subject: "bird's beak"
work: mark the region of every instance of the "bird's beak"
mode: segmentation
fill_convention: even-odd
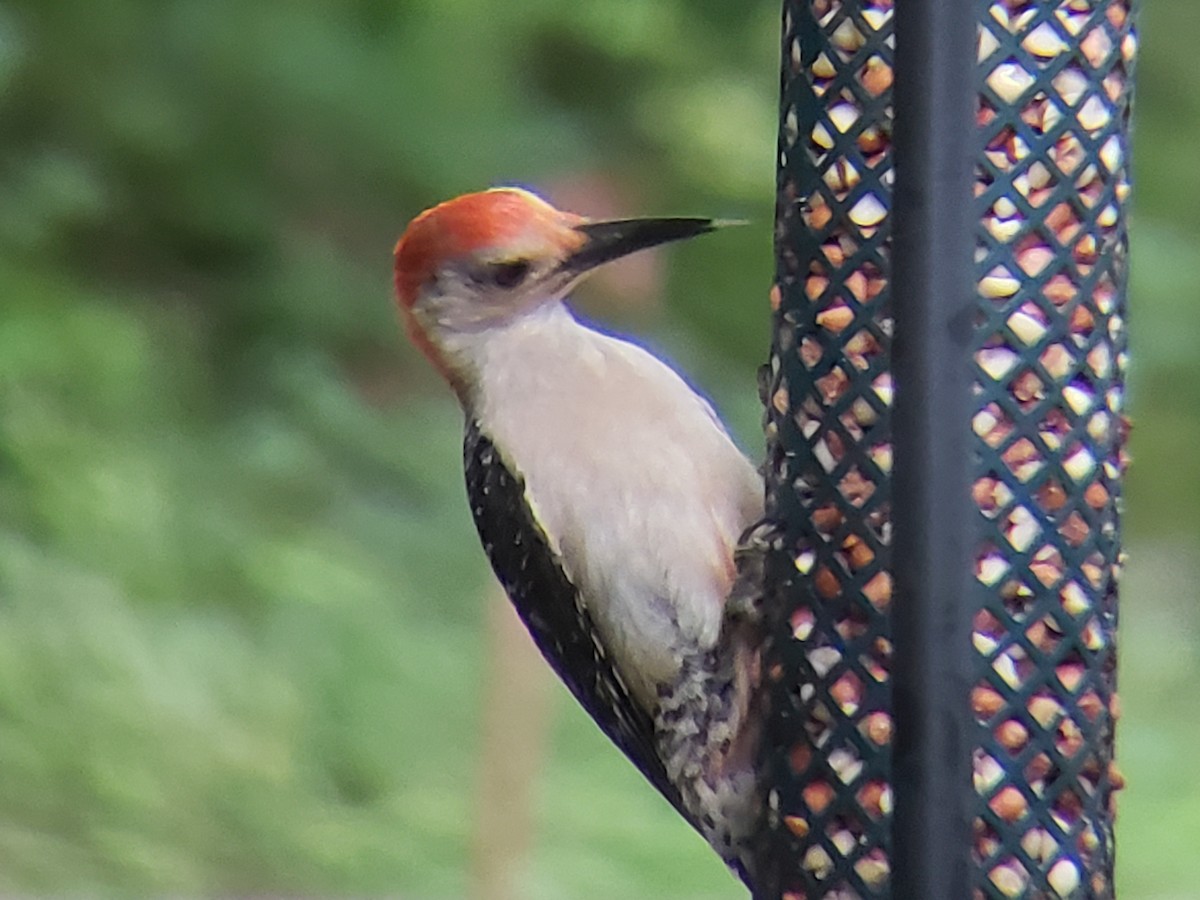
[[[699,218],[672,217],[668,218],[644,218],[586,222],[575,226],[575,230],[584,237],[583,243],[564,260],[562,269],[576,276],[602,264],[643,249],[700,235],[728,225],[743,224],[735,221]]]

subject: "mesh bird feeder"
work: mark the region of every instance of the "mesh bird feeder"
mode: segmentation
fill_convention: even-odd
[[[767,403],[769,457],[768,508],[782,534],[768,560],[770,637],[764,665],[771,706],[763,764],[770,790],[760,869],[762,897],[1111,897],[1113,893],[1115,654],[1123,418],[1129,100],[1135,44],[1130,0],[786,0],[778,181],[775,329]],[[955,147],[969,154],[959,178]]]

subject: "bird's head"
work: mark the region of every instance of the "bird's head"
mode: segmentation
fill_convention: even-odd
[[[506,325],[547,304],[559,302],[575,282],[596,266],[642,249],[712,231],[722,223],[706,218],[649,218],[597,221],[561,211],[530,192],[519,188],[499,188],[453,198],[420,214],[410,224],[395,247],[395,283],[400,307],[413,341],[448,378],[455,368],[448,345],[457,337],[483,333]]]

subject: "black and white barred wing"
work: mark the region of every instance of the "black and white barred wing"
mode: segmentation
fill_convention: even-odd
[[[568,577],[528,506],[523,479],[511,470],[474,421],[467,425],[464,450],[467,491],[477,530],[495,572],[544,657],[600,728],[626,755],[654,786],[682,813],[679,792],[670,782],[655,746],[653,719],[633,700],[602,646],[581,596]]]

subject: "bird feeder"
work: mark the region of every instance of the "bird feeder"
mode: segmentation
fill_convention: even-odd
[[[1113,897],[1113,801],[1121,780],[1113,766],[1119,519],[1124,438],[1123,391],[1131,75],[1136,46],[1130,0],[786,0],[782,48],[774,337],[768,390],[768,511],[781,533],[768,556],[767,647],[762,667],[770,705],[761,767],[768,790],[757,896],[774,898]]]

